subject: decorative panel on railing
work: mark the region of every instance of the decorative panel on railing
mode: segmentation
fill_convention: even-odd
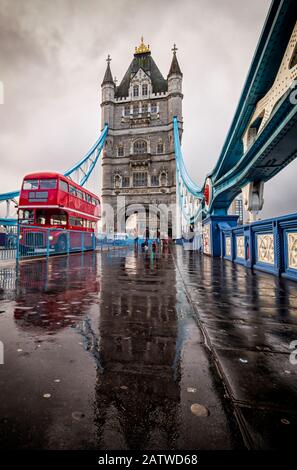
[[[268,234],[262,234],[260,233],[256,235],[257,257],[257,261],[274,265],[274,237],[272,233]]]
[[[242,235],[237,235],[236,238],[236,257],[240,259],[245,259],[245,249],[244,236]]]
[[[287,236],[288,256],[288,267],[292,269],[296,269],[297,271],[297,232],[287,232]]]
[[[229,224],[226,218],[223,224],[213,223],[208,223],[204,225],[203,233],[205,238],[204,243],[204,252],[208,254],[214,253],[214,237],[210,237],[211,231],[219,231],[221,239],[219,256],[243,265],[250,268],[252,267],[259,270],[289,278],[293,280],[297,280],[297,213],[276,218],[265,220],[257,221],[249,225],[237,226],[235,227],[230,224],[234,222],[231,218]]]

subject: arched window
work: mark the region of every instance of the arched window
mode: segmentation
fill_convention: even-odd
[[[133,95],[134,97],[138,97],[139,95],[139,87],[138,85],[134,85],[133,88]]]
[[[115,175],[114,180],[114,184],[115,188],[120,188],[121,184],[121,179],[120,175]]]
[[[118,147],[118,156],[124,156],[124,148],[122,144],[121,143]]]
[[[138,116],[139,112],[139,106],[138,104],[134,104],[133,107],[133,114],[134,118],[136,116]]]
[[[130,187],[130,177],[128,176],[124,176],[122,179],[122,187],[125,188]]]
[[[159,186],[159,176],[155,174],[151,175],[151,186]]]
[[[167,177],[165,172],[162,172],[160,176],[160,180],[161,186],[166,186],[167,182]]]
[[[159,142],[157,146],[157,152],[158,154],[162,154],[164,150],[164,147],[162,142]]]
[[[157,104],[155,103],[151,103],[151,113],[157,113]]]
[[[148,86],[147,84],[143,84],[142,87],[142,94],[143,96],[147,96],[148,94]]]
[[[133,149],[133,153],[136,154],[143,154],[147,153],[147,142],[144,140],[138,140],[134,142]]]

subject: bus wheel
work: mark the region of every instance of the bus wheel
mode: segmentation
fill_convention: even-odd
[[[62,253],[60,252],[66,252],[67,250],[67,243],[66,238],[65,236],[60,236],[56,245],[56,252]]]

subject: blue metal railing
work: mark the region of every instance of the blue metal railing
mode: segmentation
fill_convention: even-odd
[[[99,237],[96,233],[77,230],[70,230],[59,228],[45,228],[38,226],[24,225],[20,224],[17,228],[17,233],[15,234],[16,254],[16,259],[22,259],[34,257],[48,257],[52,255],[64,254],[67,255],[77,252],[94,251],[96,250],[103,251],[112,249],[116,247],[130,247],[133,243],[133,239],[127,239],[121,240],[116,238]]]
[[[0,225],[0,260],[6,260],[15,259],[16,255],[18,239],[18,234],[17,225]]]
[[[297,213],[295,213],[275,218],[257,221],[247,225],[238,226],[232,227],[227,224],[218,224],[220,235],[220,255],[224,258],[249,268],[253,268],[297,281]]]
[[[69,254],[75,252],[82,252],[96,249],[96,238],[94,233],[77,230],[69,230],[58,228],[45,228],[38,226],[34,226],[18,225],[18,235],[17,258],[22,259],[30,257],[43,256],[47,257],[54,254]]]

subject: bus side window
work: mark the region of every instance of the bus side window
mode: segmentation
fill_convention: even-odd
[[[68,185],[65,181],[61,180],[59,180],[59,189],[63,191],[68,192]]]
[[[71,195],[76,196],[76,188],[70,185],[69,187],[69,191]]]
[[[67,217],[65,213],[59,213],[55,214],[52,214],[50,217],[50,224],[53,225],[61,225],[65,226],[67,223]]]
[[[40,189],[56,189],[57,187],[57,180],[55,179],[41,179],[40,182]]]

